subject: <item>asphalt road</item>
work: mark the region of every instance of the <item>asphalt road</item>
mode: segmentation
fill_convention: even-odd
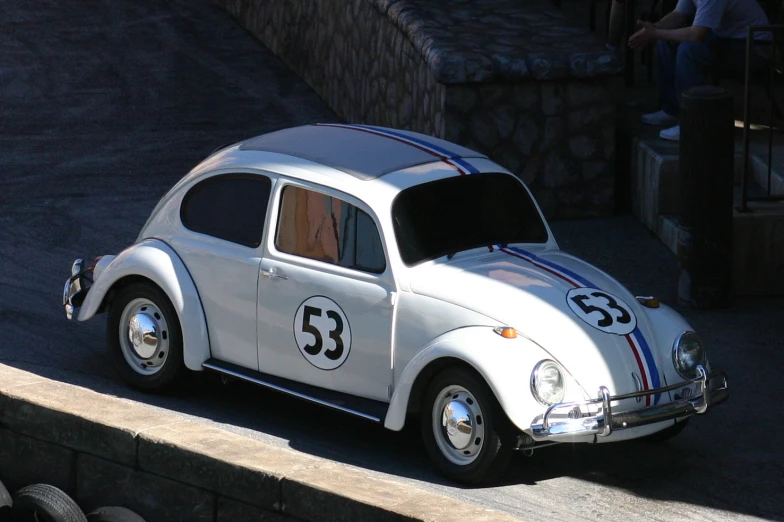
[[[728,311],[685,313],[709,344],[714,364],[730,370],[732,394],[730,402],[692,423],[677,439],[657,447],[634,442],[594,447],[562,445],[528,457],[516,455],[500,486],[468,489],[444,482],[429,464],[415,428],[396,434],[366,422],[246,385],[223,386],[212,380],[199,380],[174,397],[137,395],[124,386],[112,370],[104,345],[105,316],[80,324],[66,322],[59,299],[72,259],[116,252],[131,243],[160,196],[187,171],[218,146],[267,131],[308,122],[338,119],[301,80],[208,0],[41,0],[4,0],[0,28],[0,352],[0,362],[217,425],[237,433],[332,460],[468,501],[538,520],[784,520],[781,495],[784,478],[782,379],[784,372],[784,299],[741,299]],[[637,293],[658,295],[667,303],[674,302],[676,259],[631,216],[602,220],[554,223],[562,247],[608,270]]]

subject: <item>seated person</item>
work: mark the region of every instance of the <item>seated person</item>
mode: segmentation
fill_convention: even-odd
[[[767,16],[757,0],[679,0],[675,9],[655,24],[643,21],[638,22],[640,29],[629,38],[629,45],[637,50],[658,41],[658,81],[660,110],[642,117],[644,123],[652,125],[675,125],[662,131],[659,137],[669,140],[678,141],[680,136],[679,113],[681,93],[693,87],[712,84],[712,72],[720,65],[733,71],[742,72],[745,68],[746,37],[748,25],[768,25]],[[753,68],[766,66],[765,60],[760,53],[752,53]],[[756,33],[756,39],[770,39],[770,33]],[[688,26],[688,21],[693,15],[693,22]]]

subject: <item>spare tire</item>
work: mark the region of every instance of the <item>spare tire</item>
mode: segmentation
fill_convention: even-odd
[[[0,522],[10,522],[11,518],[10,518],[12,502],[12,497],[2,483],[0,481]]]
[[[87,522],[85,515],[74,501],[63,491],[53,486],[45,484],[35,484],[21,489],[14,495],[11,513],[13,522]]]
[[[88,522],[146,522],[141,516],[126,508],[117,506],[109,506],[100,508],[88,514],[87,519]]]

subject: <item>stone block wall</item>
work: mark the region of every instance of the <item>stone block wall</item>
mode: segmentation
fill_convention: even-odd
[[[534,0],[524,3],[514,0],[456,0],[446,3],[434,0],[214,0],[302,77],[345,121],[412,130],[446,139],[482,152],[522,178],[533,191],[548,218],[594,217],[611,214],[614,206],[614,149],[615,117],[611,79],[621,71],[618,61],[606,52],[593,35],[554,11],[547,0]]]
[[[348,122],[373,124],[413,130],[440,137],[444,135],[443,114],[445,87],[440,84],[407,37],[367,0],[215,0],[309,84],[330,107]]]
[[[566,218],[599,216],[611,213],[614,203],[613,157],[615,150],[615,113],[607,80],[531,80],[515,83],[447,85],[445,107],[445,139],[485,153],[492,159],[518,175],[532,189],[545,215]]]

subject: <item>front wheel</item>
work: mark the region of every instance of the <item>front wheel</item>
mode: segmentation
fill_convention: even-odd
[[[169,390],[184,372],[182,336],[179,320],[175,310],[165,293],[153,283],[141,282],[122,287],[112,303],[107,322],[107,340],[114,365],[123,380],[136,389],[148,392],[159,392]]]
[[[430,382],[423,396],[421,426],[424,443],[429,455],[441,472],[451,479],[462,483],[475,484],[489,481],[498,477],[507,467],[512,448],[508,435],[511,431],[509,423],[493,393],[482,379],[470,370],[458,367],[442,370]]]

